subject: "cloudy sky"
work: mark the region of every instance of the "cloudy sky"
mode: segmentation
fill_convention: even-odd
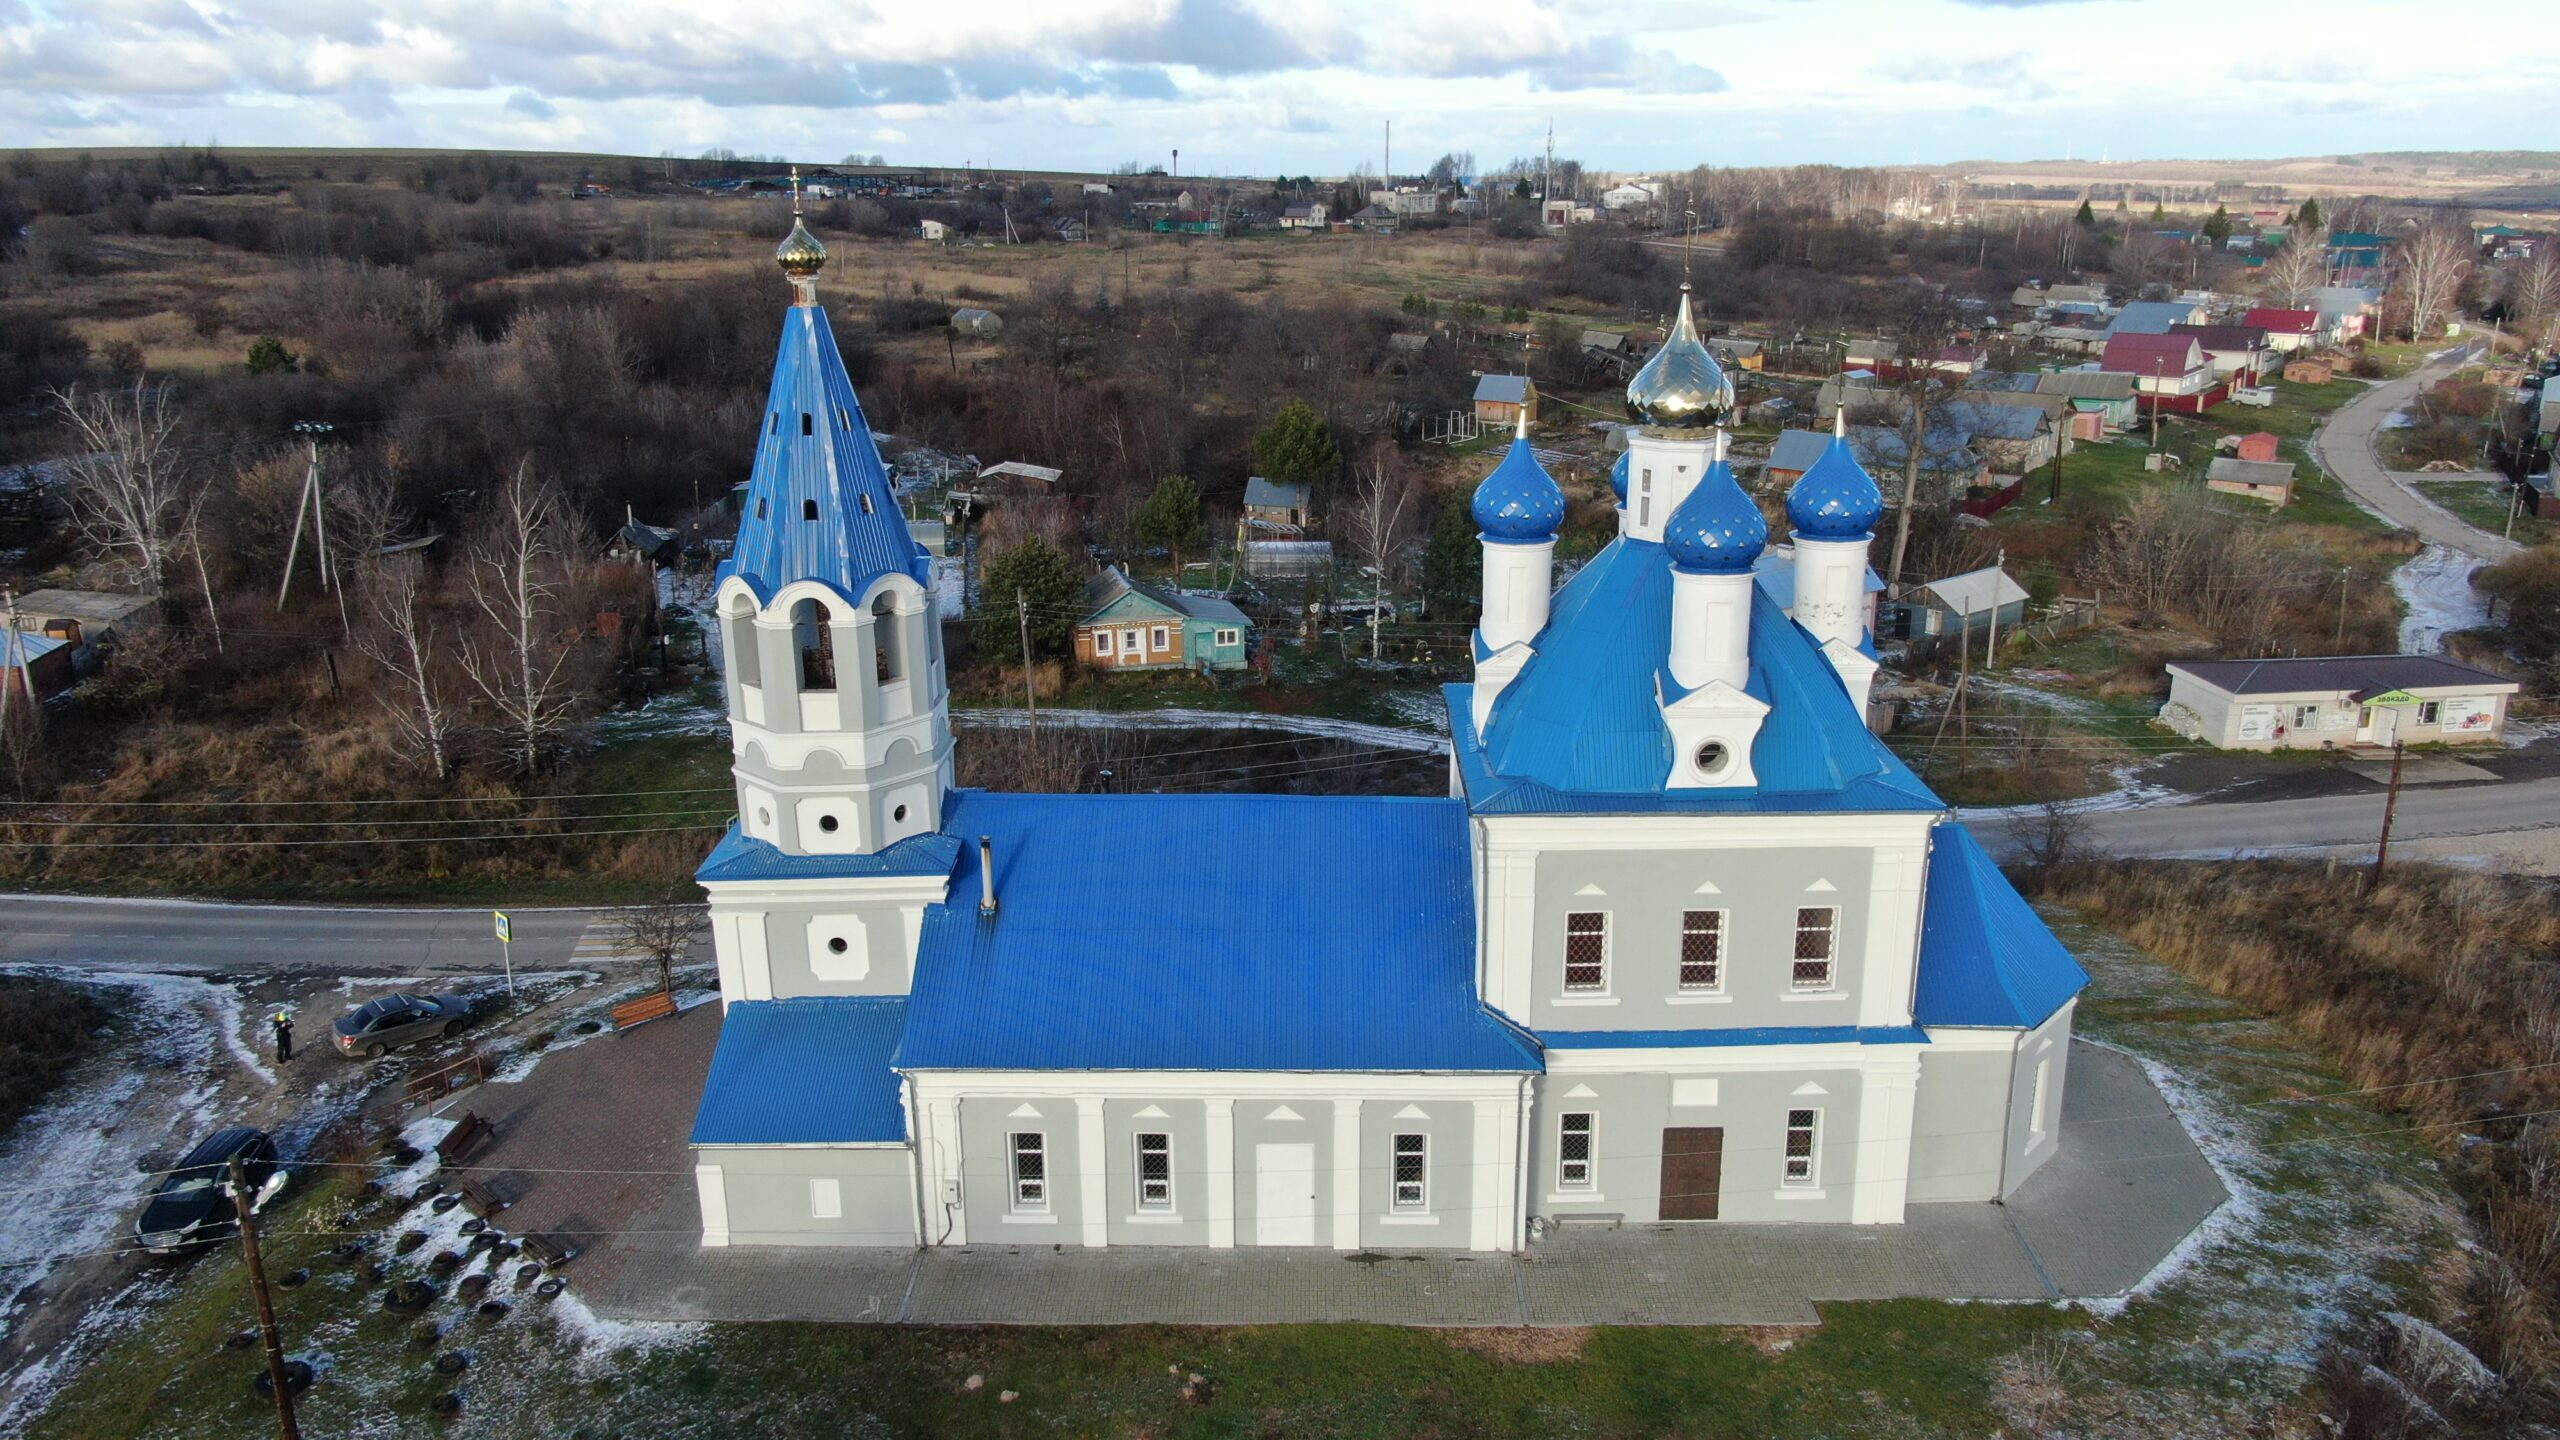
[[[2498,148],[2550,144],[2560,34],[2509,11],[2494,45],[2477,25],[2445,23],[2440,0],[1509,0],[835,0],[805,7],[691,0],[0,0],[0,147],[175,143],[468,147],[694,154],[712,146],[822,161],[874,150],[905,163],[1087,170],[1181,153],[1184,173],[1341,173],[1379,156],[1381,123],[1393,121],[1398,171],[1418,170],[1442,150],[1471,150],[1485,169],[1539,148],[1551,117],[1559,151],[1602,169],[1814,161],[1857,164],[2058,157],[2252,157],[2388,149]]]

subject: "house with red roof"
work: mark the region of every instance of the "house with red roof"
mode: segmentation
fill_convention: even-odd
[[[2101,360],[2101,369],[2135,376],[2137,396],[2144,410],[2196,414],[2223,401],[2227,394],[2202,346],[2193,334],[2120,334],[2109,339]]]
[[[2310,309],[2263,307],[2249,310],[2243,317],[2241,324],[2266,331],[2270,348],[2282,353],[2288,353],[2316,346],[2329,338],[2318,312]]]

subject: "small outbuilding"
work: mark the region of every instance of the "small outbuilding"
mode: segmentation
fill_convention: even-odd
[[[1524,412],[1530,424],[1535,425],[1538,419],[1538,393],[1532,381],[1527,376],[1487,374],[1481,377],[1473,398],[1475,417],[1482,424],[1508,427],[1516,424]]]
[[[2212,460],[2207,470],[2206,483],[2208,489],[2267,501],[2279,508],[2289,503],[2296,471],[2291,463],[2278,460],[2256,460],[2222,455]]]
[[[1311,522],[1310,487],[1303,483],[1273,481],[1261,476],[1250,476],[1246,483],[1243,505],[1246,520],[1257,528],[1284,530],[1292,533],[1304,530]]]
[[[0,698],[10,703],[28,699],[38,704],[70,687],[76,677],[73,664],[74,645],[60,637],[19,631],[13,635],[0,634],[0,689],[14,692]]]
[[[2183,736],[2222,748],[2259,750],[2376,747],[2440,743],[2496,743],[2501,740],[2506,709],[2520,685],[2494,673],[2436,655],[2368,655],[2354,656],[2181,661],[2168,664],[2171,692],[2159,715],[2160,723]]]
[[[1996,624],[2003,630],[2022,624],[2030,594],[1998,565],[1929,582],[1912,593],[1912,636],[1964,634]]]

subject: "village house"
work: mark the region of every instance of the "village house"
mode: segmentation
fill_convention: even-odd
[[[1968,395],[1986,391],[2028,393],[2066,405],[2069,415],[2067,426],[2074,440],[2096,440],[2131,427],[2136,422],[2136,383],[2133,375],[2088,368],[2030,373],[1982,372],[1973,377],[1967,388]]]
[[[1752,372],[1762,371],[1764,364],[1764,343],[1755,339],[1727,336],[1717,338],[1710,342],[1710,351],[1720,363],[1728,368]]]
[[[1828,432],[1812,430],[1783,430],[1777,436],[1770,454],[1763,466],[1763,479],[1767,486],[1791,485],[1827,453],[1834,435]]]
[[[1972,446],[1969,433],[1939,424],[1927,431],[1920,450],[1917,493],[1922,504],[1950,504],[1964,497],[1969,490],[1988,481],[1988,463],[1983,454]],[[1864,464],[1875,472],[1897,478],[1893,491],[1898,498],[1910,446],[1900,427],[1853,424],[1847,427],[1847,441]]]
[[[1238,670],[1247,665],[1246,637],[1251,624],[1241,610],[1223,598],[1194,596],[1134,581],[1117,567],[1108,567],[1085,586],[1085,616],[1074,629],[1074,651],[1079,662],[1108,669]]]
[[[1662,185],[1660,181],[1636,180],[1622,183],[1602,192],[1601,203],[1606,210],[1617,212],[1646,208],[1660,202]]]
[[[2247,325],[2196,325],[2183,323],[2172,328],[2171,335],[2191,335],[2202,349],[2218,383],[2228,387],[2253,386],[2279,365],[2267,331]]]
[[[2200,413],[2226,397],[2200,344],[2193,335],[2126,334],[2110,338],[2101,361],[2103,370],[2132,375],[2143,413],[2161,410],[2177,413]]]
[[[2062,403],[2049,397],[2002,394],[1976,396],[1968,392],[1943,404],[1938,413],[1944,424],[1968,436],[1968,443],[1984,458],[1989,483],[2005,484],[2051,462],[2064,442],[2051,419]]]
[[[75,644],[61,636],[13,630],[0,634],[0,692],[0,711],[20,702],[41,703],[69,688],[76,680],[74,661]]]
[[[1597,219],[1598,211],[1594,206],[1562,198],[1553,198],[1541,202],[1541,223],[1548,229],[1560,229],[1572,224],[1591,223]]]
[[[2261,307],[2246,311],[2241,324],[2265,332],[2270,348],[2282,354],[2289,354],[2330,342],[2332,336],[2317,310]]]
[[[2170,333],[2177,325],[2202,323],[2207,317],[2203,305],[2182,301],[2159,301],[2139,300],[2127,303],[2118,311],[2105,330],[2109,338],[2126,335],[2157,335]]]
[[[1486,374],[1480,378],[1473,397],[1474,416],[1479,423],[1486,426],[1515,427],[1524,416],[1532,427],[1538,423],[1539,394],[1533,381],[1527,376]]]
[[[135,622],[158,602],[153,596],[124,593],[55,588],[46,588],[15,595],[11,609],[16,629],[68,640],[84,665],[96,647],[112,642],[121,626]]]
[[[1312,524],[1309,486],[1302,482],[1276,482],[1260,476],[1252,476],[1247,479],[1243,500],[1244,517],[1248,525],[1297,533]]]
[[[1908,603],[1911,636],[1971,635],[1975,630],[2009,630],[2024,623],[2029,593],[1997,565],[1925,583],[1914,590]]]
[[[2320,315],[2323,327],[2332,338],[2332,343],[2341,343],[2364,335],[2381,310],[2380,292],[2354,285],[2343,284],[2321,287],[2313,292],[2310,305]]]
[[[2171,692],[2158,717],[2163,725],[2190,739],[2229,749],[2308,749],[2500,742],[2507,704],[2520,688],[2516,681],[2436,655],[2369,655],[2361,656],[2178,661],[2168,664]]]
[[[1283,207],[1279,221],[1280,229],[1319,232],[1328,228],[1330,210],[1327,204],[1319,201],[1288,204]]]
[[[2085,975],[1959,820],[1864,723],[1875,665],[1865,578],[1882,496],[1843,442],[1794,485],[1785,607],[1762,578],[1769,526],[1723,459],[1732,393],[1682,305],[1672,339],[1627,390],[1638,414],[1614,538],[1558,589],[1554,559],[1567,501],[1522,436],[1472,496],[1484,567],[1473,680],[1444,690],[1452,743],[1449,795],[1038,794],[959,789],[931,567],[905,530],[815,293],[823,250],[797,228],[781,253],[795,292],[753,467],[753,503],[715,594],[740,817],[702,863],[724,1013],[689,1143],[701,1246],[983,1246],[1525,1251],[1565,1221],[1897,1225],[1923,1207],[2008,1197],[2060,1153],[2070,1030]]]

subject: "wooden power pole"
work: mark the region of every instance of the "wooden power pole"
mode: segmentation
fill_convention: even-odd
[[[1025,671],[1026,703],[1030,735],[1036,742],[1037,734],[1036,682],[1033,668],[1032,649],[1028,628],[1027,594],[1017,588],[1017,609],[1020,626],[1023,660]]]
[[[2377,890],[2384,876],[2396,808],[2396,802],[2401,786],[2403,747],[2395,737],[2392,754],[2392,767],[2376,860],[2368,878],[2366,892],[2369,896]]]
[[[281,1440],[300,1440],[292,1392],[289,1386],[284,1354],[259,1247],[254,1212],[254,1196],[247,1185],[245,1163],[237,1153],[230,1160],[230,1186],[252,1292],[262,1334],[269,1377],[274,1392]]]

